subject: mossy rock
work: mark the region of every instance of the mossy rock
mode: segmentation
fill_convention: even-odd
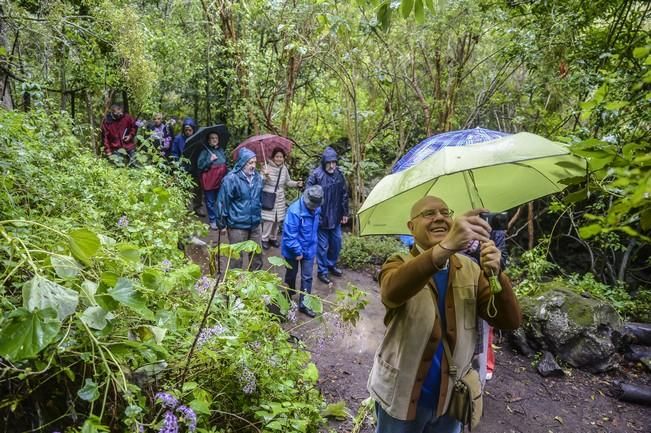
[[[520,297],[525,322],[524,329],[531,345],[540,350],[549,350],[565,362],[573,366],[595,372],[605,371],[615,366],[614,357],[616,348],[612,340],[613,336],[621,334],[622,328],[622,321],[614,307],[606,302],[580,295],[567,288],[549,283],[537,295],[530,297]]]

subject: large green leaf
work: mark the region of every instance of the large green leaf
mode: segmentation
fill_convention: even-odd
[[[104,329],[107,324],[107,316],[109,312],[98,306],[90,306],[85,310],[81,316],[81,320],[89,327],[93,329],[100,330]]]
[[[32,358],[51,343],[55,338],[61,326],[61,322],[57,318],[57,312],[51,308],[40,310],[29,311],[24,308],[18,308],[9,314],[0,331],[0,356],[13,361],[19,361],[25,359]]]
[[[154,290],[158,289],[161,283],[162,278],[163,274],[159,270],[152,268],[148,268],[143,271],[141,275],[141,279],[142,283],[146,288]]]
[[[269,262],[272,266],[283,267],[289,267],[289,265],[287,261],[283,258],[278,256],[271,256],[267,258]]]
[[[81,267],[77,261],[72,257],[68,256],[64,256],[52,255],[50,258],[50,262],[56,273],[59,277],[64,279],[77,277],[81,271]]]
[[[312,310],[316,313],[319,314],[323,312],[323,306],[322,301],[318,297],[311,295],[306,295],[304,298],[304,305]]]
[[[77,292],[48,280],[43,277],[36,275],[28,282],[23,287],[22,296],[23,294],[23,306],[30,311],[37,309],[43,310],[47,308],[52,308],[57,311],[58,319],[62,320],[75,312],[79,301],[79,296]]]
[[[402,0],[401,5],[401,10],[403,18],[407,19],[413,9],[414,1],[415,0]]]
[[[131,244],[127,243],[121,243],[116,245],[116,250],[117,248],[118,253],[124,260],[135,263],[140,263],[140,258],[141,252],[139,248]]]
[[[89,266],[92,258],[100,247],[100,241],[97,235],[93,232],[87,229],[77,229],[69,232],[69,247],[71,252],[76,259]]]
[[[424,10],[423,0],[415,0],[414,9],[415,17],[417,22],[422,24],[425,21]]]
[[[143,316],[146,320],[154,320],[154,315],[152,311],[147,308],[144,300],[140,293],[135,290],[131,281],[125,278],[119,278],[115,286],[107,291],[107,294],[117,301]]]
[[[325,409],[322,410],[321,415],[325,417],[335,418],[336,419],[342,421],[348,418],[349,414],[344,400],[340,400],[339,402],[335,403],[331,403],[327,405]]]

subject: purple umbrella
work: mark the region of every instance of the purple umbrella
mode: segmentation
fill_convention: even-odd
[[[468,144],[490,141],[510,134],[477,127],[472,129],[452,131],[435,135],[427,138],[408,151],[393,167],[391,172],[395,173],[406,169],[425,159],[437,151],[448,146],[464,146]]]

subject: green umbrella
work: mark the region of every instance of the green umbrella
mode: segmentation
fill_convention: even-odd
[[[440,197],[457,213],[462,213],[474,208],[483,207],[493,212],[504,211],[541,197],[561,191],[567,186],[560,182],[566,178],[584,175],[586,170],[586,161],[569,153],[569,149],[563,144],[551,141],[537,135],[523,132],[489,141],[457,147],[447,147],[439,150],[429,157],[410,168],[384,177],[372,190],[358,213],[361,235],[408,234],[407,223],[412,205],[419,199],[428,195]]]

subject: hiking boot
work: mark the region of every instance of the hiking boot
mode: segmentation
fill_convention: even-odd
[[[261,243],[262,248],[266,250],[269,249],[270,246],[268,241],[262,240]]]
[[[336,267],[336,266],[332,266],[334,267],[329,268],[330,273],[335,276],[337,277],[341,277],[343,274],[342,270]]]
[[[278,248],[280,247],[280,243],[277,239],[274,239],[270,240],[270,243],[273,247]]]
[[[218,231],[219,229],[216,223],[217,222],[212,222],[208,225],[210,225],[210,229],[214,231]]]
[[[316,313],[311,309],[307,307],[304,305],[300,305],[298,309],[299,311],[308,316],[311,318],[312,318],[316,317]]]
[[[327,274],[318,274],[318,279],[325,284],[329,285],[333,283],[332,282],[329,278]]]

